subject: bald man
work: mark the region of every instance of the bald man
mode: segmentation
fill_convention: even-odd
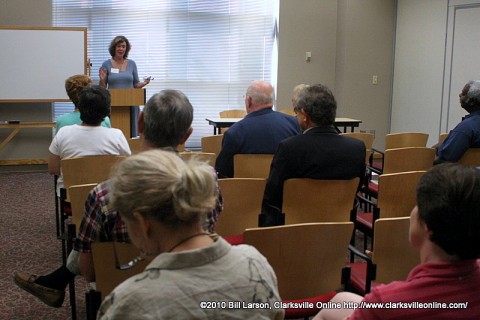
[[[234,169],[233,160],[234,154],[274,154],[280,142],[285,139],[301,133],[300,128],[295,117],[278,112],[273,110],[274,93],[272,85],[264,81],[255,81],[249,85],[246,92],[245,99],[245,106],[247,114],[244,119],[239,121],[226,131],[223,138],[221,151],[217,158],[215,166],[220,178],[224,178],[233,177]]]

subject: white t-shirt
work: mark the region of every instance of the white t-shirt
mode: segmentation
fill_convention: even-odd
[[[49,148],[51,153],[60,157],[60,159],[83,157],[84,156],[111,155],[130,155],[131,153],[128,143],[121,130],[113,128],[109,128],[98,126],[90,126],[72,125],[63,127],[56,134]],[[57,181],[57,195],[61,187],[63,189],[63,177],[61,173]]]

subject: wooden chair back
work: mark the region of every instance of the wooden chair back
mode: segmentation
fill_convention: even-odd
[[[266,180],[262,178],[227,178],[225,179],[219,179],[218,182],[224,202],[224,206],[215,227],[215,232],[223,236],[228,236],[242,234],[246,228],[254,228],[258,226],[258,216],[261,212],[263,196],[266,184]]]
[[[223,134],[219,134],[217,135],[205,136],[201,138],[201,146],[202,152],[211,153],[215,153],[216,157],[220,153],[222,145],[223,138]]]
[[[279,110],[276,111],[289,115],[294,116],[296,116],[296,115],[293,109],[281,109]]]
[[[91,183],[95,183],[109,179],[112,167],[119,161],[125,158],[125,156],[105,155],[101,155],[99,156],[93,156],[73,158],[63,159],[61,161],[61,165],[63,176],[65,189],[67,189],[71,186]]]
[[[283,202],[282,209],[285,214],[285,224],[292,224],[316,222],[341,222],[350,221],[350,215],[354,205],[354,201],[359,183],[359,177],[349,180],[329,180],[309,179],[305,178],[299,179],[289,179],[284,182],[283,195]]]
[[[449,133],[441,133],[439,136],[439,141],[438,141],[440,144],[444,142],[443,141],[447,138],[448,134]]]
[[[315,296],[341,288],[342,269],[345,264],[347,250],[353,230],[353,222],[344,222],[342,223],[314,223],[247,229],[244,233],[244,243],[254,246],[268,261],[275,271],[278,281],[279,292],[282,299],[300,299]]]
[[[435,149],[424,147],[407,147],[405,148],[389,149],[385,151],[384,159],[383,174],[402,172],[425,170],[431,169],[435,158]]]
[[[206,162],[213,167],[215,166],[216,153],[196,152],[180,152],[179,154],[182,159],[187,160],[194,158],[198,159],[198,160]]]
[[[397,218],[382,218],[375,221],[374,246],[372,256],[372,260],[376,267],[376,276],[374,281],[377,283],[388,283],[395,280],[405,280],[411,269],[420,263],[419,253],[409,244],[409,227],[410,217],[399,217]]]
[[[270,170],[271,163],[273,158],[273,154],[234,154],[234,178],[268,178]]]
[[[356,139],[363,141],[365,145],[366,149],[366,162],[368,165],[370,157],[373,151],[372,151],[374,139],[374,135],[370,133],[356,132],[349,132],[345,133],[342,133],[342,135],[349,136]]]
[[[425,133],[413,132],[405,132],[401,133],[387,134],[385,140],[385,150],[398,148],[413,147],[426,147],[427,142],[428,140],[429,134]]]
[[[470,166],[480,166],[480,148],[469,148],[458,162],[459,163],[463,165]]]
[[[85,207],[85,203],[88,195],[91,190],[96,187],[97,183],[91,183],[89,184],[76,185],[68,187],[68,192],[70,199],[71,208],[72,214],[72,223],[75,224],[77,230],[79,229],[82,219],[84,215]]]
[[[390,174],[384,174],[379,176],[377,206],[380,210],[380,217],[385,218],[402,217],[409,216],[416,203],[416,187],[420,179],[425,173],[427,171],[413,171]]]
[[[139,137],[134,137],[136,138],[131,138],[127,139],[131,152],[132,155],[140,153],[142,150],[142,143],[143,139]]]
[[[232,110],[224,110],[219,112],[220,119],[221,118],[242,118],[246,116],[246,110],[236,109]]]
[[[116,268],[113,242],[94,242],[92,245],[92,252],[96,283],[96,290],[100,292],[102,301],[116,286],[132,276],[142,272],[148,264],[145,260],[138,263],[132,268],[127,270],[120,270]],[[115,243],[117,255],[120,263],[124,264],[138,256],[140,252],[133,244],[121,243]]]

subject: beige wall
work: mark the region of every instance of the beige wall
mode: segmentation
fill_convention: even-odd
[[[385,134],[389,132],[392,77],[395,6],[395,0],[295,0],[280,0],[279,63],[277,86],[277,108],[290,107],[291,91],[296,83],[322,83],[331,88],[336,97],[338,105],[337,116],[362,119],[361,130],[375,130],[376,137],[374,147],[383,148]],[[304,61],[305,51],[312,51],[312,61],[308,63]],[[378,85],[372,85],[372,75],[378,76]]]
[[[321,82],[333,90],[335,79],[335,57],[337,18],[337,0],[280,0],[278,54],[277,105],[277,109],[291,108],[291,100],[293,87],[300,83],[310,84]],[[305,62],[305,55],[307,51],[312,53],[311,62]]]
[[[51,26],[52,15],[51,12],[51,0],[0,0],[0,26]],[[48,159],[48,147],[52,138],[52,131],[49,129],[22,129],[6,147],[0,150],[0,160],[37,159]],[[43,121],[52,121],[52,112],[51,103],[0,103],[0,120]],[[0,142],[10,133],[5,129],[0,129]],[[36,54],[32,51],[32,60]],[[17,85],[21,86],[21,82]]]

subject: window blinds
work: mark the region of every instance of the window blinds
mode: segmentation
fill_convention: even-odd
[[[249,83],[254,80],[272,81],[272,73],[276,72],[276,58],[275,20],[278,0],[115,0],[52,0],[53,25],[67,27],[88,27],[88,57],[92,65],[91,78],[98,84],[98,70],[104,60],[109,59],[108,46],[115,35],[125,35],[133,46],[128,57],[136,62],[140,79],[147,75],[154,78],[147,87],[147,98],[163,89],[175,89],[183,91],[189,98],[195,110],[192,135],[187,142],[187,147],[200,148],[200,137],[213,134],[213,129],[204,119],[208,117],[218,117],[219,111],[227,109],[245,109],[243,96]],[[71,104],[55,103],[55,116],[73,110]]]

